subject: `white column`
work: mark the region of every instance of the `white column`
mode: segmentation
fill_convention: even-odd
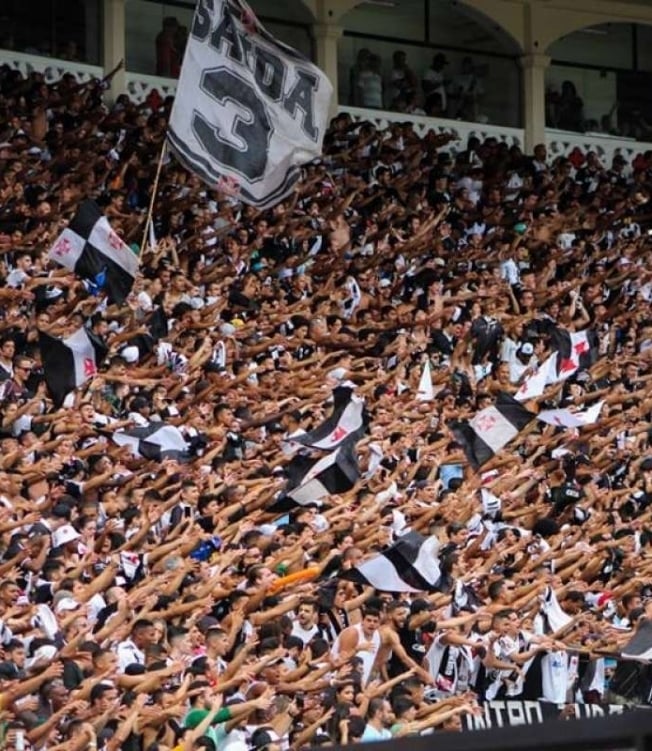
[[[545,72],[550,64],[550,57],[539,53],[522,56],[520,60],[523,72],[522,78],[524,127],[524,150],[526,154],[532,154],[535,146],[546,142],[545,123]]]
[[[125,11],[125,0],[103,0],[103,56],[102,63],[105,75],[112,71],[121,60],[125,60],[126,54]],[[112,79],[107,98],[112,101],[127,90],[125,66],[123,66]]]
[[[312,33],[315,44],[316,62],[318,66],[327,76],[331,82],[334,90],[331,106],[331,116],[335,115],[337,111],[338,99],[338,42],[342,35],[343,31],[341,27],[334,24],[324,23],[317,23],[312,25]]]

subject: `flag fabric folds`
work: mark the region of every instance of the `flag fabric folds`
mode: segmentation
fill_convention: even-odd
[[[259,208],[271,207],[289,194],[300,176],[300,165],[320,156],[324,134],[328,124],[332,86],[326,75],[298,52],[280,42],[264,29],[243,0],[215,0],[198,3],[192,23],[169,125],[168,140],[177,158],[209,185]]]
[[[555,370],[550,372],[548,383],[553,383],[568,378],[581,369],[587,369],[597,361],[598,353],[597,336],[595,331],[591,329],[586,329],[579,331],[571,332],[560,327],[554,327],[551,332],[551,344],[553,349],[557,351],[557,360]]]
[[[598,420],[604,401],[600,401],[595,404],[583,412],[573,412],[568,409],[562,409],[544,410],[537,415],[537,419],[554,426],[561,427],[576,428],[594,424]]]
[[[138,258],[130,248],[111,227],[108,221],[94,201],[86,199],[80,206],[76,214],[51,247],[48,255],[50,259],[70,270],[99,289],[106,288],[110,301],[121,304],[129,294],[138,271]]]
[[[510,395],[505,393],[499,393],[496,399],[495,404],[480,411],[469,421],[453,421],[450,426],[453,434],[462,447],[469,461],[474,468],[478,468],[491,458],[514,438],[535,416]]]
[[[425,537],[417,532],[412,531],[398,538],[398,541],[378,554],[341,575],[342,578],[370,585],[381,591],[390,592],[412,592],[433,591],[437,589],[441,580],[441,573],[438,555],[439,551],[439,541],[435,536]]]
[[[556,374],[557,355],[553,354],[537,368],[535,372],[524,381],[514,396],[519,401],[526,401],[537,397],[544,393],[546,385],[555,382]]]
[[[539,597],[540,605],[540,612],[544,620],[545,624],[544,633],[555,632],[567,626],[571,623],[572,619],[561,607],[558,601],[557,595],[552,587],[547,587]]]
[[[161,339],[168,335],[169,323],[168,319],[162,306],[158,306],[150,315],[146,322],[147,332],[138,334],[127,342],[127,346],[137,348],[139,359],[144,357],[153,351],[155,344]]]
[[[115,443],[121,446],[128,446],[134,455],[160,462],[165,459],[172,459],[183,460],[189,457],[190,447],[184,436],[177,427],[159,422],[154,422],[146,426],[113,432],[112,438]]]
[[[364,400],[354,394],[352,386],[342,385],[333,390],[333,410],[330,416],[314,429],[299,436],[293,436],[292,442],[307,447],[323,450],[334,450],[346,440],[358,440],[367,430],[367,417],[364,406]]]
[[[343,493],[353,488],[360,475],[357,459],[354,452],[354,441],[348,441],[319,459],[298,455],[291,461],[286,469],[288,484],[285,490],[285,496],[296,504],[305,505],[319,500],[331,494]]]
[[[450,608],[451,616],[456,616],[463,612],[475,612],[483,606],[482,600],[478,596],[473,587],[459,580],[455,583]]]
[[[652,620],[648,619],[640,619],[637,630],[624,647],[621,654],[623,658],[628,659],[644,661],[652,660]]]
[[[65,339],[59,339],[39,330],[39,344],[46,383],[53,400],[57,406],[62,404],[66,395],[96,375],[98,368],[108,351],[106,345],[86,328],[82,327]]]

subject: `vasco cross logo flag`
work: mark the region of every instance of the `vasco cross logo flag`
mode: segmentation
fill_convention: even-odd
[[[245,202],[260,208],[267,208],[279,202],[290,192],[299,178],[301,165],[320,155],[328,117],[332,86],[324,73],[294,50],[284,45],[264,30],[243,0],[200,0],[195,12],[170,121],[168,137],[173,150],[182,163],[211,186],[236,196]]]

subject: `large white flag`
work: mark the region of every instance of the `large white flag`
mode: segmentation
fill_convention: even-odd
[[[328,119],[332,85],[323,72],[296,51],[278,41],[261,26],[243,0],[200,0],[197,5],[187,45],[168,131],[169,141],[177,157],[208,184],[259,208],[271,207],[288,195],[299,178],[301,165],[320,155]]]
[[[598,420],[604,401],[600,401],[595,404],[583,412],[572,412],[567,409],[559,409],[547,410],[540,412],[537,416],[538,419],[546,423],[559,427],[563,427],[576,428],[586,426],[594,423]]]

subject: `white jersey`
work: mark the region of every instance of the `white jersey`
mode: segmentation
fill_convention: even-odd
[[[318,626],[314,625],[307,629],[303,628],[298,621],[294,621],[292,628],[291,635],[300,638],[303,642],[306,646],[319,632]]]
[[[496,658],[502,662],[510,662],[516,654],[529,650],[530,635],[521,631],[516,638],[502,636],[493,643],[493,650]],[[486,690],[486,700],[494,700],[506,680],[510,679],[506,689],[507,697],[518,696],[523,690],[524,679],[520,676],[514,680],[510,680],[514,671],[508,670],[495,670],[491,672],[493,679]],[[531,660],[521,666],[522,675],[524,676],[532,661]]]
[[[470,647],[447,644],[443,642],[445,634],[441,634],[436,637],[426,655],[429,671],[434,680],[437,690],[446,695],[451,695],[468,690],[473,675],[474,667],[473,656]]]
[[[365,650],[356,649],[356,656],[362,660],[362,687],[366,686],[370,678],[379,649],[381,645],[381,638],[378,630],[375,631],[371,639],[367,639],[363,632],[361,624],[355,624],[350,628],[354,628],[358,633],[358,648],[361,643],[371,642],[371,649]],[[340,644],[341,634],[339,634],[330,652],[333,657],[338,657],[340,653]]]
[[[569,657],[567,651],[552,651],[545,654],[541,661],[542,687],[542,699],[549,702],[558,703],[565,703],[567,699],[569,664]]]

